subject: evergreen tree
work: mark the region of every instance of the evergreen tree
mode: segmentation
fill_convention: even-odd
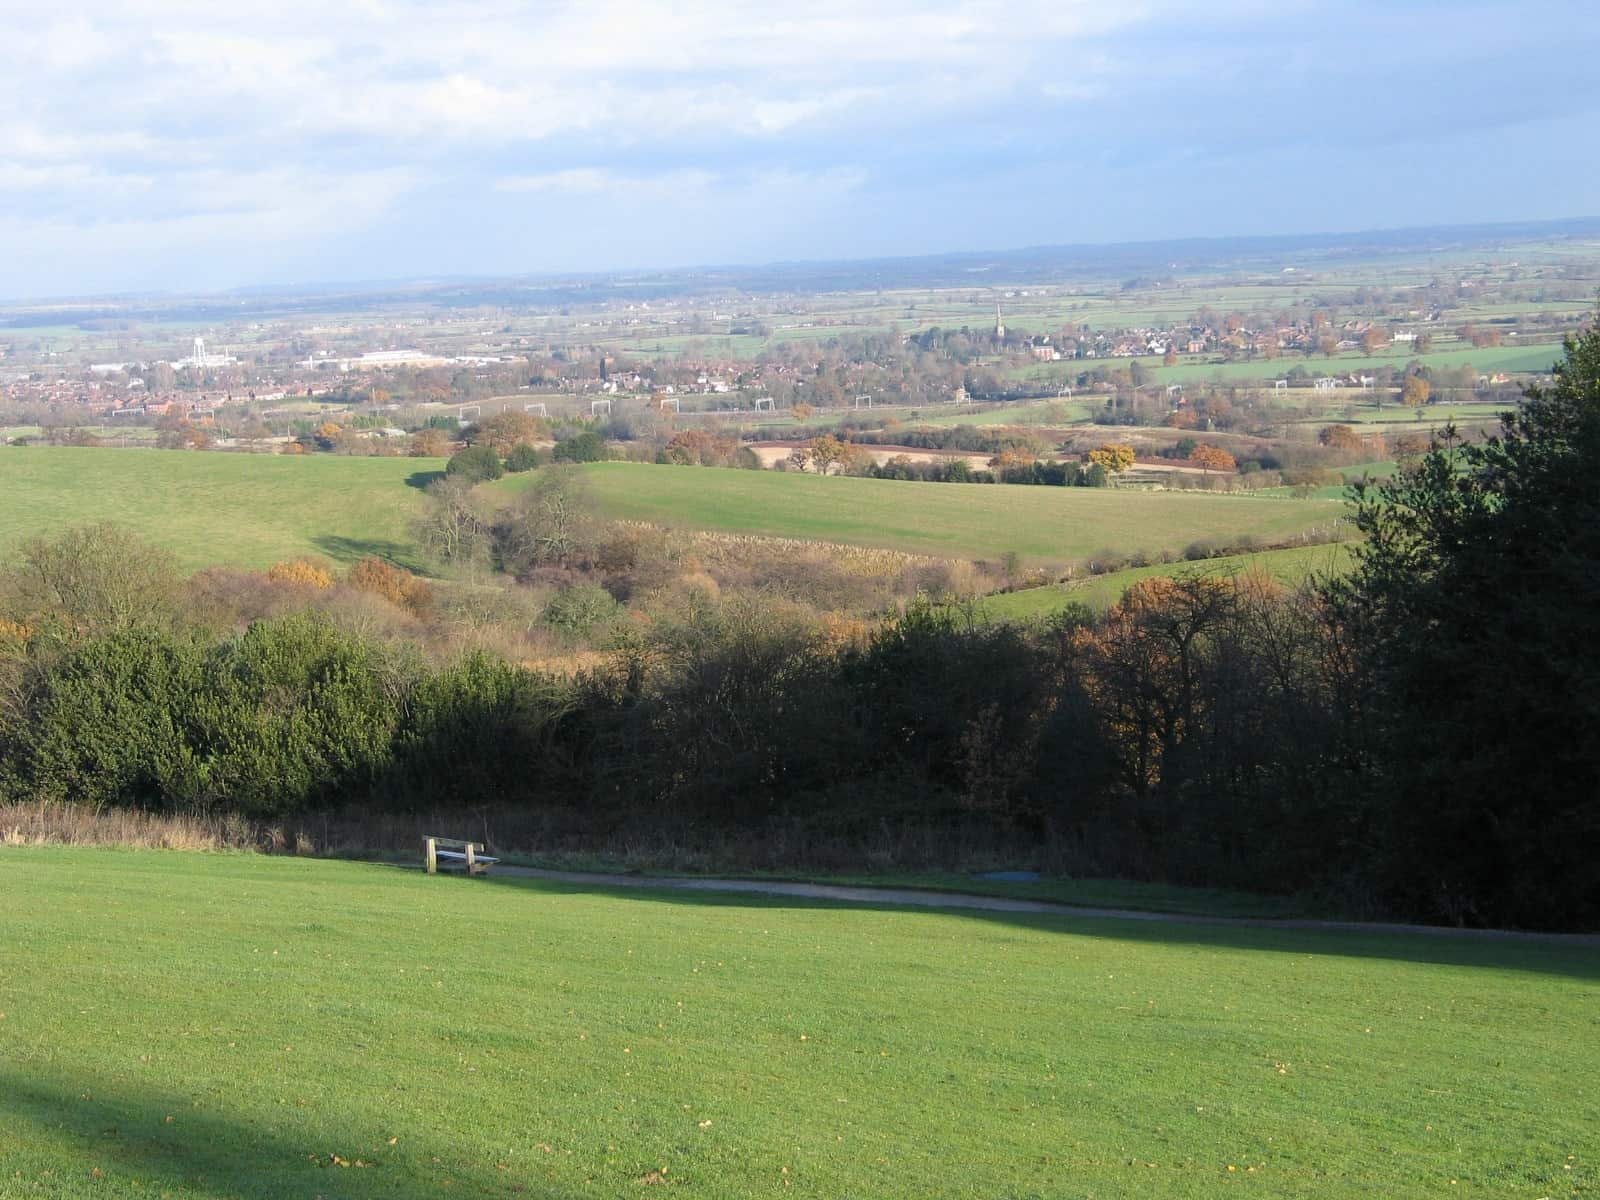
[[[1567,343],[1550,385],[1529,388],[1518,410],[1503,415],[1500,434],[1473,444],[1448,429],[1421,461],[1386,485],[1357,487],[1357,526],[1368,536],[1353,577],[1333,588],[1333,599],[1365,645],[1375,689],[1376,770],[1389,833],[1386,881],[1395,900],[1420,915],[1464,922],[1592,926],[1600,919],[1600,327],[1593,327]]]

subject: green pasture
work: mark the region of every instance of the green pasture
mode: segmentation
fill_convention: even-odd
[[[876,1197],[1571,1196],[1595,1188],[1600,1068],[1593,1007],[1600,953],[1582,943],[924,910],[726,894],[623,892],[516,880],[467,880],[362,864],[238,855],[31,848],[0,851],[0,1197],[246,1200],[635,1195]]]
[[[1375,481],[1387,479],[1398,471],[1399,465],[1394,459],[1360,464],[1338,469],[1345,482],[1341,484],[1324,485],[1308,488],[1292,486],[1283,486],[1261,489],[1256,494],[1264,496],[1292,496],[1305,499],[1338,500],[1348,499],[1348,484],[1368,477]]]
[[[1296,366],[1301,366],[1314,376],[1331,373],[1340,374],[1386,366],[1399,370],[1415,360],[1434,368],[1456,368],[1470,366],[1481,373],[1502,372],[1547,372],[1562,355],[1560,343],[1544,343],[1530,346],[1473,347],[1469,346],[1435,350],[1425,355],[1415,355],[1408,350],[1371,356],[1358,352],[1337,355],[1331,359],[1318,355],[1309,358],[1284,356],[1274,361],[1224,364],[1182,363],[1170,368],[1161,365],[1158,359],[1151,362],[1154,375],[1165,382],[1219,378],[1232,382],[1255,378],[1266,380],[1283,378]]]
[[[1498,423],[1499,416],[1511,405],[1467,402],[1430,404],[1415,410],[1397,403],[1385,404],[1381,409],[1370,403],[1363,403],[1346,416],[1346,409],[1331,406],[1324,414],[1308,419],[1323,423],[1333,421],[1401,427],[1411,427],[1413,431],[1424,431],[1447,423],[1480,422]]]
[[[939,428],[966,425],[976,426],[1015,425],[1059,426],[1081,423],[1091,418],[1090,405],[1077,401],[1062,399],[1043,401],[972,406],[961,406],[959,411],[944,413],[935,408],[921,409],[922,414],[934,413],[916,418],[914,422],[918,426]]]
[[[114,444],[123,441],[131,443],[154,442],[158,436],[158,431],[148,426],[99,426],[76,426],[80,431]],[[0,426],[0,438],[41,438],[46,431],[40,426]]]
[[[1314,377],[1390,367],[1398,372],[1414,360],[1435,368],[1471,367],[1481,373],[1545,373],[1561,356],[1561,346],[1555,342],[1530,346],[1464,347],[1436,350],[1424,355],[1392,352],[1373,356],[1354,351],[1329,357],[1318,354],[1311,357],[1286,354],[1274,360],[1259,359],[1229,363],[1211,363],[1206,356],[1183,356],[1176,365],[1165,367],[1160,356],[1078,360],[1028,365],[1013,372],[1018,378],[1059,383],[1100,367],[1115,371],[1139,362],[1153,383],[1186,383],[1258,384],[1268,386],[1299,366]]]
[[[584,469],[601,511],[610,517],[729,532],[823,540],[959,558],[994,559],[1010,551],[1032,561],[1061,561],[1086,557],[1107,548],[1179,551],[1198,538],[1252,535],[1270,542],[1330,523],[1344,513],[1339,504],[1198,493],[911,482],[766,471],[747,471],[604,462]],[[509,477],[489,487],[507,498],[529,482],[523,477]]]
[[[422,504],[422,492],[413,486],[443,468],[442,460],[262,455],[207,452],[30,446],[0,446],[0,559],[23,537],[97,521],[114,519],[173,552],[187,570],[216,565],[259,567],[299,555],[320,555],[343,563],[374,553],[410,564],[414,553],[406,526]]]
[[[1399,463],[1393,459],[1363,463],[1339,468],[1341,474],[1348,481],[1354,481],[1365,477],[1380,478],[1393,475],[1399,468]]]
[[[1050,617],[1075,603],[1101,612],[1117,602],[1131,585],[1147,578],[1186,575],[1217,575],[1259,570],[1292,587],[1312,577],[1347,571],[1352,561],[1347,545],[1332,543],[1125,569],[1072,582],[1026,589],[984,597],[978,607],[984,619],[995,621],[1028,621]]]

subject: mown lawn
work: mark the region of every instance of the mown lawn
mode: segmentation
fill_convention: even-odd
[[[444,468],[441,460],[402,458],[303,457],[139,449],[0,446],[0,562],[21,538],[100,520],[120,521],[176,554],[186,569],[217,565],[259,567],[300,555],[315,555],[349,563],[369,552],[415,566],[408,524],[422,503],[422,491],[411,485]]]
[[[648,1186],[687,1196],[809,1195],[823,1197],[1569,1196],[1594,1186],[1600,1107],[1599,952],[1590,946],[1397,933],[1306,931],[837,906],[737,895],[619,894],[532,883],[460,880],[360,864],[245,856],[25,848],[0,851],[0,1197],[279,1197],[626,1196]]]
[[[950,557],[995,560],[1010,550],[1032,561],[1070,561],[1106,550],[1178,551],[1199,539],[1252,535],[1269,542],[1333,522],[1345,513],[1342,504],[1284,499],[1107,489],[924,483],[777,472],[605,463],[584,470],[604,515],[691,528],[823,540]],[[524,475],[493,485],[506,497],[527,483]]]
[[[989,620],[1029,621],[1049,617],[1075,603],[1103,611],[1120,599],[1129,587],[1143,579],[1191,574],[1232,574],[1250,570],[1263,570],[1286,585],[1295,586],[1312,576],[1347,571],[1352,561],[1349,548],[1340,543],[1333,543],[1133,568],[1086,578],[1076,583],[1030,588],[983,597],[979,611]]]

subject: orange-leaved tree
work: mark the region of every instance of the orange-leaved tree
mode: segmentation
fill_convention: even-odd
[[[1226,472],[1235,470],[1237,465],[1233,456],[1221,447],[1213,445],[1198,445],[1190,456],[1190,461],[1208,472],[1215,470]]]
[[[1088,451],[1087,459],[1090,463],[1100,465],[1113,474],[1124,472],[1133,466],[1136,456],[1135,450],[1131,445],[1119,443],[1107,443]]]

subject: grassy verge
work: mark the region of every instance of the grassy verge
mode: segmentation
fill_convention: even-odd
[[[1597,952],[1570,944],[1224,927],[843,906],[769,897],[636,893],[526,881],[470,881],[362,865],[245,855],[188,855],[32,848],[0,851],[0,1013],[0,1197],[238,1197],[622,1196],[652,1185],[690,1196],[1225,1196],[1569,1195],[1596,1185],[1592,1131],[1600,1124],[1600,1044],[1592,1035]]]

